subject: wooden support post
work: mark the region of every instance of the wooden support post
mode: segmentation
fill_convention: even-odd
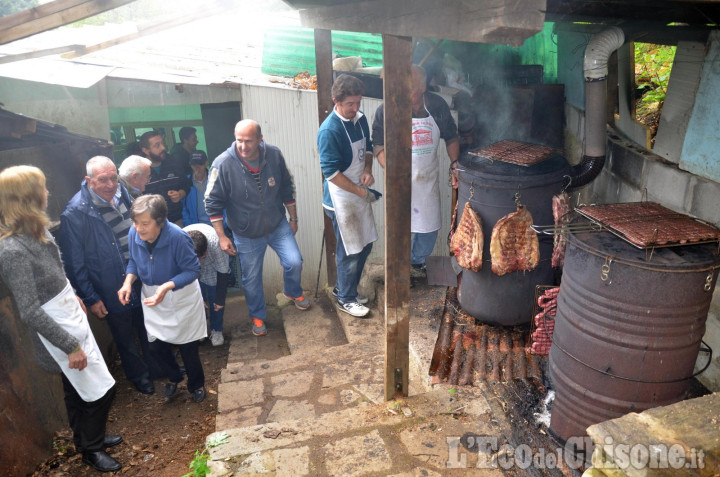
[[[409,349],[410,245],[411,153],[411,84],[412,41],[410,37],[383,35],[384,103],[384,120],[386,164],[385,173],[385,311],[386,336],[385,373],[385,400],[408,395]]]
[[[333,81],[332,74],[332,42],[330,30],[315,29],[314,33],[316,66],[318,114],[319,124],[320,126],[332,111],[334,106],[332,99],[331,90]],[[337,273],[335,257],[337,242],[334,233],[331,219],[323,212],[324,222],[324,233],[327,277],[328,285],[334,285],[337,278]],[[321,185],[325,178],[321,177]]]

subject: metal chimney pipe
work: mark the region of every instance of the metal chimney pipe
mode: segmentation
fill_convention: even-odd
[[[580,164],[574,166],[571,188],[581,187],[591,182],[598,176],[604,165],[606,154],[606,111],[608,63],[610,55],[624,43],[624,33],[619,27],[610,27],[592,37],[586,48],[584,62],[585,92],[585,130],[583,159]]]

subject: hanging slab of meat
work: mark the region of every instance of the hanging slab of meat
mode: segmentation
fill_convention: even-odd
[[[533,221],[531,215],[523,205],[517,205],[517,211],[509,214],[499,220],[493,229],[491,237],[490,249],[492,264],[492,270],[496,275],[501,276],[514,271],[531,271],[537,267],[539,260],[539,242],[536,234],[531,227]]]
[[[482,268],[482,252],[484,243],[481,220],[479,216],[472,208],[468,201],[465,205],[462,216],[457,228],[450,241],[450,248],[454,254],[459,265],[464,268],[477,272]]]
[[[552,203],[552,207],[555,227],[554,234],[554,244],[551,262],[552,267],[562,267],[564,263],[564,259],[567,242],[567,236],[562,230],[564,225],[569,221],[570,205],[570,197],[564,192],[559,195],[553,196]]]

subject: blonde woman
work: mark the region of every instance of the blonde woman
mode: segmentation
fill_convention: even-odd
[[[105,434],[107,418],[115,391],[115,383],[100,353],[90,328],[82,302],[76,297],[64,273],[58,249],[48,230],[46,179],[41,170],[32,166],[13,166],[0,171],[0,276],[13,295],[21,321],[30,327],[36,359],[42,368],[50,372],[61,372],[67,413],[76,449],[83,454],[82,461],[100,471],[117,471],[122,465],[105,452],[105,448],[120,444],[122,437]]]

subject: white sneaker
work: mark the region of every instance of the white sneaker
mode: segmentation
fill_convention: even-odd
[[[338,300],[337,305],[340,310],[349,314],[355,317],[363,317],[367,316],[370,310],[369,308],[357,302],[342,303]]]
[[[220,346],[224,344],[224,338],[222,332],[223,331],[211,330],[210,337],[210,339],[212,346]]]
[[[357,293],[356,300],[359,304],[365,305],[364,304],[368,303],[369,299],[365,296]],[[338,290],[337,288],[333,288],[332,293],[333,297],[337,299],[338,297]]]

